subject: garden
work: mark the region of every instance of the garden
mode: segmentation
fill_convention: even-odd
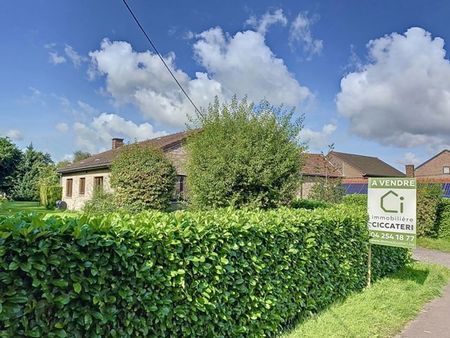
[[[98,191],[83,212],[69,214],[45,210],[58,195],[52,176],[33,185],[34,193],[39,192],[42,205],[0,201],[0,336],[97,337],[105,336],[120,337],[148,336],[155,337],[202,337],[327,336],[349,327],[363,336],[388,335],[398,332],[402,325],[415,316],[425,302],[437,296],[449,280],[449,270],[435,266],[410,262],[410,252],[402,248],[376,246],[372,248],[372,275],[374,286],[367,290],[368,231],[364,196],[341,197],[338,184],[318,185],[318,200],[299,200],[295,198],[303,148],[296,139],[302,120],[295,120],[292,113],[263,102],[256,106],[236,99],[229,105],[222,105],[217,101],[193,123],[203,129],[188,140],[188,185],[189,197],[184,210],[170,210],[176,173],[169,161],[156,149],[130,146],[113,163],[111,178],[114,195]],[[420,193],[420,234],[428,236],[443,237],[447,230],[446,207],[434,189],[426,187]],[[14,177],[2,182],[22,182]],[[369,319],[377,325],[367,329]],[[30,209],[16,212],[21,205]],[[390,313],[397,308],[396,317]]]

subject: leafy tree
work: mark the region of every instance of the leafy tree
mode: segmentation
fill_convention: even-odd
[[[0,192],[4,192],[8,193],[10,191],[12,183],[12,177],[17,168],[17,167],[21,160],[22,154],[15,144],[7,137],[1,137],[0,140]]]
[[[118,207],[134,211],[139,211],[149,209],[164,209],[168,208],[174,192],[176,177],[176,171],[173,165],[166,157],[163,152],[155,148],[134,144],[122,148],[122,150],[113,162],[111,170],[111,185],[114,189],[115,200]]]
[[[43,172],[47,171],[46,167],[53,164],[53,163],[49,154],[38,151],[35,150],[31,143],[26,149],[18,166],[14,181],[14,186],[12,192],[13,198],[17,200],[39,200],[39,181]]]
[[[252,207],[269,208],[290,203],[298,187],[300,176],[302,146],[297,143],[297,136],[302,126],[302,117],[293,119],[293,110],[288,111],[282,107],[273,107],[265,100],[256,105],[248,103],[246,99],[239,101],[234,97],[230,104],[221,105],[217,99],[202,115],[197,116],[196,126],[201,128],[201,132],[195,133],[189,138],[187,147],[188,151],[188,190],[191,203],[194,208],[209,208],[230,206],[239,207],[248,206]]]
[[[92,156],[91,153],[78,150],[79,151],[75,151],[73,155],[74,155],[73,162],[77,162],[85,159],[91,156]]]

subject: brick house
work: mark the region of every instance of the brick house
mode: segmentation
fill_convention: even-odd
[[[120,138],[112,138],[112,149],[92,156],[83,160],[71,164],[59,170],[61,175],[62,193],[62,198],[67,204],[68,209],[73,210],[78,210],[82,208],[86,202],[92,198],[94,190],[99,187],[108,192],[113,192],[110,183],[110,169],[113,161],[120,152],[123,147],[127,147]],[[177,174],[176,193],[182,195],[184,194],[185,190],[186,173],[185,168],[186,157],[185,142],[190,132],[181,132],[140,142],[138,144],[144,146],[152,146],[162,150],[173,164],[176,169]]]
[[[407,176],[414,177],[418,178],[419,182],[421,180],[441,182],[445,183],[450,182],[450,151],[446,149],[437,154],[415,168],[414,165],[405,165]]]

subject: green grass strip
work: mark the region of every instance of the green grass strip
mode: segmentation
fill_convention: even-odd
[[[391,337],[400,332],[409,321],[415,318],[426,303],[440,295],[450,278],[450,270],[441,266],[416,262],[390,277],[385,278],[373,284],[372,288],[364,290],[363,292],[351,295],[344,302],[336,304],[314,317],[300,324],[292,331],[282,336],[282,338],[311,337]]]
[[[422,237],[418,237],[417,240],[417,246],[441,251],[450,252],[450,239],[448,238],[442,238],[438,239],[432,238]]]

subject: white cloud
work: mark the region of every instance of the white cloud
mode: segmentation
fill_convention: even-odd
[[[112,137],[123,137],[132,142],[148,139],[165,135],[165,132],[159,132],[155,131],[152,125],[148,123],[137,124],[118,115],[103,113],[92,119],[90,123],[88,124],[77,122],[73,125],[76,137],[76,143],[79,149],[95,153],[99,151],[105,150],[110,148]]]
[[[250,30],[239,32],[232,36],[223,32],[221,28],[215,27],[194,36],[195,41],[193,46],[195,58],[204,69],[191,77],[175,65],[175,53],[170,53],[164,56],[166,63],[198,107],[206,107],[217,96],[228,101],[235,93],[239,96],[248,95],[249,100],[258,101],[265,98],[275,105],[283,103],[289,106],[298,106],[313,96],[307,87],[301,86],[288,69],[281,58],[277,58],[266,44],[264,36],[261,32]],[[175,83],[157,56],[149,51],[135,52],[127,41],[110,41],[106,39],[102,41],[100,49],[89,53],[92,63],[88,73],[90,77],[99,76],[106,76],[106,90],[118,104],[131,103],[138,107],[144,116],[157,123],[178,127],[183,126],[187,121],[187,114],[193,115],[194,109]],[[260,26],[264,31],[273,20],[272,16],[276,17],[283,13],[274,13],[261,20]]]
[[[186,115],[192,113],[193,109],[161,62],[158,56],[148,51],[144,52],[135,52],[129,43],[121,41],[112,42],[104,39],[101,45],[101,49],[90,53],[94,68],[97,73],[106,75],[106,89],[119,104],[126,103],[132,103],[138,107],[144,116],[158,122],[174,126],[183,126],[187,121]],[[219,83],[210,79],[203,73],[196,73],[196,78],[190,79],[188,75],[174,65],[175,57],[172,53],[164,57],[166,62],[180,82],[198,106],[205,106],[217,95],[221,96],[221,87]]]
[[[258,101],[265,98],[275,105],[283,103],[289,106],[296,106],[302,103],[308,98],[312,98],[312,94],[308,88],[302,86],[289,71],[283,60],[275,56],[266,44],[263,34],[250,30],[237,33],[231,37],[224,33],[221,28],[216,27],[197,35],[198,40],[194,45],[194,52],[199,62],[207,71],[211,78],[219,82],[222,86],[225,97],[231,97],[234,93],[240,96],[247,95],[251,101]]]
[[[299,135],[299,140],[306,143],[311,150],[316,151],[321,151],[330,144],[330,136],[334,133],[337,128],[337,125],[333,123],[329,123],[324,125],[320,131],[315,131],[311,129],[307,128],[302,129]]]
[[[10,138],[11,140],[15,141],[19,141],[23,140],[23,135],[21,131],[16,129],[11,129],[6,132],[6,136]]]
[[[314,38],[311,32],[311,26],[318,20],[318,16],[308,17],[308,12],[300,12],[293,22],[291,24],[289,36],[289,42],[292,48],[299,42],[302,46],[304,51],[307,55],[308,59],[315,55],[320,54],[323,48],[323,40],[317,39]]]
[[[59,123],[55,126],[56,130],[62,133],[66,133],[69,129],[69,127],[67,123],[62,122],[60,123]]]
[[[344,116],[349,117],[351,129],[354,133],[367,139],[376,140],[382,144],[403,147],[411,147],[425,145],[432,149],[441,149],[450,143],[450,61],[445,57],[444,40],[438,37],[433,38],[430,33],[421,28],[412,27],[403,34],[394,33],[368,42],[369,61],[360,69],[345,76],[341,81],[341,90],[336,99],[338,111]]]
[[[398,161],[399,164],[404,165],[410,164],[417,165],[421,163],[421,161],[414,152],[406,152],[403,156],[403,158]]]
[[[273,13],[267,12],[259,19],[255,16],[251,16],[246,22],[246,24],[251,26],[256,29],[256,31],[262,35],[265,35],[268,29],[272,25],[277,24],[281,24],[282,26],[286,26],[288,21],[283,13],[282,9],[276,9]]]
[[[61,64],[66,62],[66,58],[65,57],[60,55],[56,52],[50,51],[49,54],[49,62],[55,65]]]
[[[71,61],[76,68],[78,68],[81,64],[81,63],[86,61],[88,60],[86,57],[82,56],[75,51],[73,47],[67,44],[66,43],[64,50],[64,51],[66,55]]]

